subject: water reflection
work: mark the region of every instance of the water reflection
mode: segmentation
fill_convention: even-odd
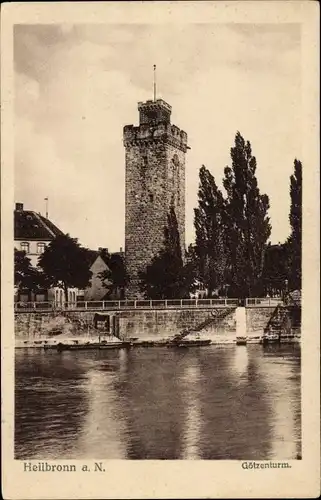
[[[200,389],[199,385],[200,381],[200,369],[198,364],[186,367],[183,372],[182,381],[185,387],[183,388],[185,396],[185,409],[186,407],[185,427],[183,433],[183,442],[182,459],[196,459],[200,458],[199,453],[199,444],[201,429],[201,411],[199,399],[199,395]]]
[[[300,369],[300,353],[299,348],[278,346],[272,349],[254,345],[245,347],[231,345],[179,350],[162,348],[90,352],[45,352],[38,350],[19,350],[16,355],[15,453],[17,458],[43,458],[193,459],[295,459],[301,448]]]
[[[234,373],[238,377],[239,381],[247,382],[248,378],[249,356],[249,352],[247,346],[239,346],[236,347],[232,365],[231,368]]]
[[[85,386],[88,399],[88,405],[89,409],[83,423],[82,429],[78,436],[72,455],[83,455],[87,458],[103,458],[106,456],[112,456],[113,458],[122,459],[126,458],[126,445],[121,438],[126,432],[126,423],[122,418],[122,409],[120,404],[115,386],[115,380],[118,376],[116,369],[111,371],[109,366],[106,362],[100,363],[98,367],[90,369],[87,373]]]
[[[129,423],[131,431],[128,437],[128,457],[134,459],[170,459],[181,458],[181,439],[184,409],[180,384],[180,368],[184,363],[184,359],[180,358],[180,354],[172,352],[167,349],[138,349],[129,352],[129,358],[127,376],[123,383],[122,391],[123,397],[124,416]],[[177,358],[175,363],[176,354]]]
[[[271,445],[271,458],[276,459],[281,456],[289,459],[301,455],[301,443],[299,438],[301,425],[300,410],[300,382],[299,372],[297,362],[297,352],[290,346],[281,348],[273,345],[264,350],[264,362],[259,365],[260,376],[264,378],[271,388],[267,396],[271,409],[271,424],[272,434]],[[275,376],[279,369],[282,369],[283,377]],[[293,436],[298,436],[294,440]]]

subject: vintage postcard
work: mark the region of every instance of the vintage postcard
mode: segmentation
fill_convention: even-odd
[[[300,1],[258,2],[146,2],[5,3],[1,13],[1,244],[2,392],[2,479],[4,499],[229,498],[314,498],[320,494],[319,327],[319,14],[317,2]]]

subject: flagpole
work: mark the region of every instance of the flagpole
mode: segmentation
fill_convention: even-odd
[[[153,83],[154,97],[154,102],[156,102],[156,65],[154,65],[153,68],[154,84]]]
[[[46,217],[48,220],[48,197],[44,198],[44,199],[46,203]]]

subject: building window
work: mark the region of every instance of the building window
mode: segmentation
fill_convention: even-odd
[[[21,245],[21,251],[23,251],[27,253],[29,253],[29,243],[27,242],[22,242]]]
[[[44,252],[45,248],[45,243],[38,243],[37,246],[37,252],[38,254],[42,254]]]

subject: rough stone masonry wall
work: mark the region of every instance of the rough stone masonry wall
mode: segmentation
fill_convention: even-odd
[[[169,337],[181,332],[186,329],[191,329],[196,328],[205,321],[213,318],[212,313],[216,310],[205,310],[161,310],[143,311],[139,311],[123,312],[120,316],[120,331],[123,332],[124,338],[137,337],[144,340],[155,339],[161,339]],[[236,332],[235,317],[235,313],[233,310],[229,315],[221,320],[216,324],[210,324],[199,332],[201,335],[205,335],[207,339],[213,335],[231,333],[234,337]]]
[[[93,327],[94,312],[61,312],[39,313],[24,313],[20,312],[15,314],[15,336],[16,340],[37,339],[43,339],[60,337],[68,337],[79,336],[88,334],[89,329]]]
[[[274,314],[275,308],[269,307],[250,307],[246,309],[246,323],[248,336],[253,337],[259,336],[263,334],[264,330],[273,314]],[[301,334],[301,308],[290,307],[285,307],[286,315],[283,327],[280,331],[281,335],[281,340],[284,335],[295,335],[300,338]]]
[[[255,307],[251,308],[246,308],[246,322],[247,334],[252,337],[262,335],[265,327],[266,327],[275,309],[271,307]]]
[[[126,181],[125,238],[126,267],[133,285],[138,276],[138,271],[146,269],[146,264],[150,262],[163,246],[164,240],[164,227],[166,223],[166,200],[164,196],[166,185],[166,148],[160,143],[156,145],[133,145],[126,149]]]
[[[177,219],[180,238],[181,251],[184,259],[185,255],[185,152],[169,143],[166,147],[167,153],[167,186],[166,190],[167,194],[167,204],[166,209],[168,214],[170,209],[173,199],[174,201],[174,206]],[[175,162],[174,158],[176,155],[178,159],[178,165],[175,166]]]
[[[166,131],[161,124],[153,131],[150,126],[130,127],[125,127],[124,134],[126,168],[125,229],[125,250],[127,271],[131,278],[127,298],[139,298],[138,285],[138,273],[146,268],[154,256],[158,254],[164,244],[164,230],[171,204],[173,203],[178,221],[182,252],[184,256],[185,248],[185,154],[187,137],[176,127],[168,124]],[[158,133],[162,137],[157,137]]]
[[[221,309],[198,309],[152,310],[121,311],[119,315],[119,324],[121,337],[125,338],[134,337],[145,340],[159,339],[174,335],[182,330],[195,328],[206,320],[213,318],[212,313],[220,314]],[[20,312],[15,314],[15,340],[22,340],[79,337],[97,333],[94,329],[94,318],[95,312],[65,311],[67,312],[35,313],[24,313]],[[247,308],[246,315],[247,335],[251,338],[261,336],[265,327],[273,314],[274,308]],[[200,334],[212,339],[219,335],[225,338],[235,338],[236,332],[236,322],[235,311],[230,311],[225,318],[219,320],[216,324],[211,322],[201,330]],[[289,309],[289,316],[292,332],[299,336],[301,329],[300,317]]]
[[[187,329],[195,328],[207,319],[212,318],[213,309],[185,310],[149,310],[121,311],[119,315],[120,334],[122,338],[136,337],[140,339],[149,340],[168,337]],[[70,311],[57,313],[15,313],[15,334],[16,340],[23,340],[79,337],[97,333],[94,329],[94,318],[95,312],[75,312]],[[217,325],[211,324],[201,332],[208,336],[212,334],[235,334],[236,329],[235,322],[235,314],[233,310],[228,316],[219,321]]]

